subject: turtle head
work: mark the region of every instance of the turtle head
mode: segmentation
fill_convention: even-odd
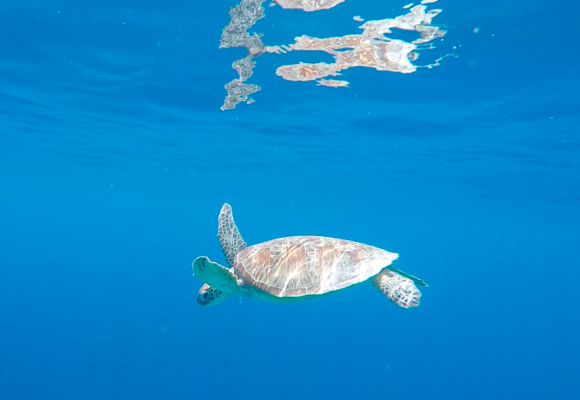
[[[201,287],[198,292],[197,299],[198,304],[203,307],[217,304],[221,302],[229,296],[229,295],[208,285],[206,282]]]
[[[199,305],[204,306],[213,305],[218,303],[233,294],[238,290],[238,285],[229,270],[217,263],[210,261],[206,256],[202,256],[195,259],[192,265],[193,275],[197,277],[205,283],[198,292],[197,299]]]

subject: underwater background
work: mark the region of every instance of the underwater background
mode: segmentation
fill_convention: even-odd
[[[219,39],[235,1],[3,0],[0,4],[0,399],[426,399],[573,399],[579,391],[580,328],[576,285],[580,276],[580,41],[574,22],[580,6],[570,1],[440,1],[430,6],[444,10],[434,21],[449,31],[416,61],[426,64],[448,53],[439,66],[405,75],[357,67],[344,72],[349,88],[319,87],[313,82],[288,82],[273,73],[280,63],[329,60],[328,54],[262,54],[249,81],[262,87],[251,104],[220,112],[225,93],[223,85],[237,76],[230,63],[246,54],[244,49],[219,49]],[[283,236],[311,234],[343,238],[374,245],[401,255],[395,266],[427,281],[419,308],[398,309],[368,283],[313,301],[282,306],[236,297],[214,307],[200,308],[195,299],[202,282],[192,276],[191,261],[202,254],[225,265],[217,237],[217,216],[224,201],[232,205],[236,222],[248,245]],[[323,37],[357,32],[356,14],[371,19],[400,16],[408,0],[348,0],[330,10],[311,13],[264,5],[266,15],[249,32],[261,32],[264,43],[288,43],[301,34]]]

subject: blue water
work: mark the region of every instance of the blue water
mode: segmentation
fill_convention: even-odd
[[[300,60],[299,54],[261,56],[249,82],[262,86],[255,103],[220,112],[226,82],[237,77],[230,64],[245,53],[239,49],[218,50],[220,35],[234,1],[49,1],[2,0],[0,10],[0,399],[281,399],[569,399],[578,395],[579,326],[577,284],[580,274],[580,41],[574,21],[580,6],[564,1],[440,1],[433,6],[445,10],[434,21],[450,30],[424,57],[425,61],[453,52],[439,67],[406,75],[351,68],[343,76],[352,86],[342,90],[283,80],[274,74],[276,66]],[[398,309],[368,284],[314,301],[282,306],[238,297],[212,308],[200,309],[195,298],[201,282],[191,275],[191,261],[200,254],[225,264],[216,236],[218,211],[228,201],[244,238],[250,244],[284,236],[310,234],[346,238],[401,253],[396,266],[427,281],[420,308]],[[369,19],[399,16],[406,1],[348,0],[331,11],[311,13],[266,7],[266,17],[254,27],[268,44],[288,43],[302,33],[321,37],[356,32],[355,14]]]

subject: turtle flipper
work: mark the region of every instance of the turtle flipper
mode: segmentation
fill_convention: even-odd
[[[221,302],[232,295],[232,293],[223,292],[212,287],[205,282],[199,290],[197,297],[197,301],[200,306],[209,306],[217,304]]]
[[[374,285],[393,302],[403,308],[417,307],[420,303],[421,292],[417,288],[412,280],[403,275],[393,271],[389,268],[387,268],[373,278]]]
[[[225,202],[220,212],[218,220],[218,236],[222,249],[230,267],[234,267],[234,261],[237,253],[247,247],[247,246],[240,234],[238,229],[235,224],[233,217],[231,206]]]
[[[389,267],[389,269],[398,274],[402,276],[412,280],[413,282],[419,286],[424,287],[428,287],[428,284],[419,278],[393,267]]]

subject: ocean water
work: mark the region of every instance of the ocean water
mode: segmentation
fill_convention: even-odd
[[[250,82],[261,86],[254,103],[221,112],[225,84],[237,76],[230,63],[244,55],[243,49],[219,49],[220,34],[236,1],[4,0],[0,1],[0,399],[283,399],[572,399],[579,391],[580,327],[576,284],[580,275],[580,40],[573,21],[580,7],[572,1],[440,1],[429,6],[444,9],[433,21],[449,31],[418,59],[424,65],[447,53],[440,66],[405,75],[353,67],[338,78],[350,81],[350,88],[319,87],[313,82],[289,82],[275,75],[278,65],[331,60],[329,54],[266,54],[259,57]],[[202,282],[191,274],[191,261],[200,254],[225,264],[216,235],[218,211],[224,202],[230,203],[243,237],[250,245],[278,237],[307,234],[338,237],[370,244],[401,254],[396,266],[427,281],[419,308],[400,309],[366,283],[310,302],[282,305],[235,297],[215,307],[200,308],[195,299]],[[372,20],[403,15],[404,0],[348,0],[331,10],[310,13],[265,6],[266,16],[249,31],[262,33],[265,44],[283,44],[302,34],[323,37],[357,32],[356,14]]]

